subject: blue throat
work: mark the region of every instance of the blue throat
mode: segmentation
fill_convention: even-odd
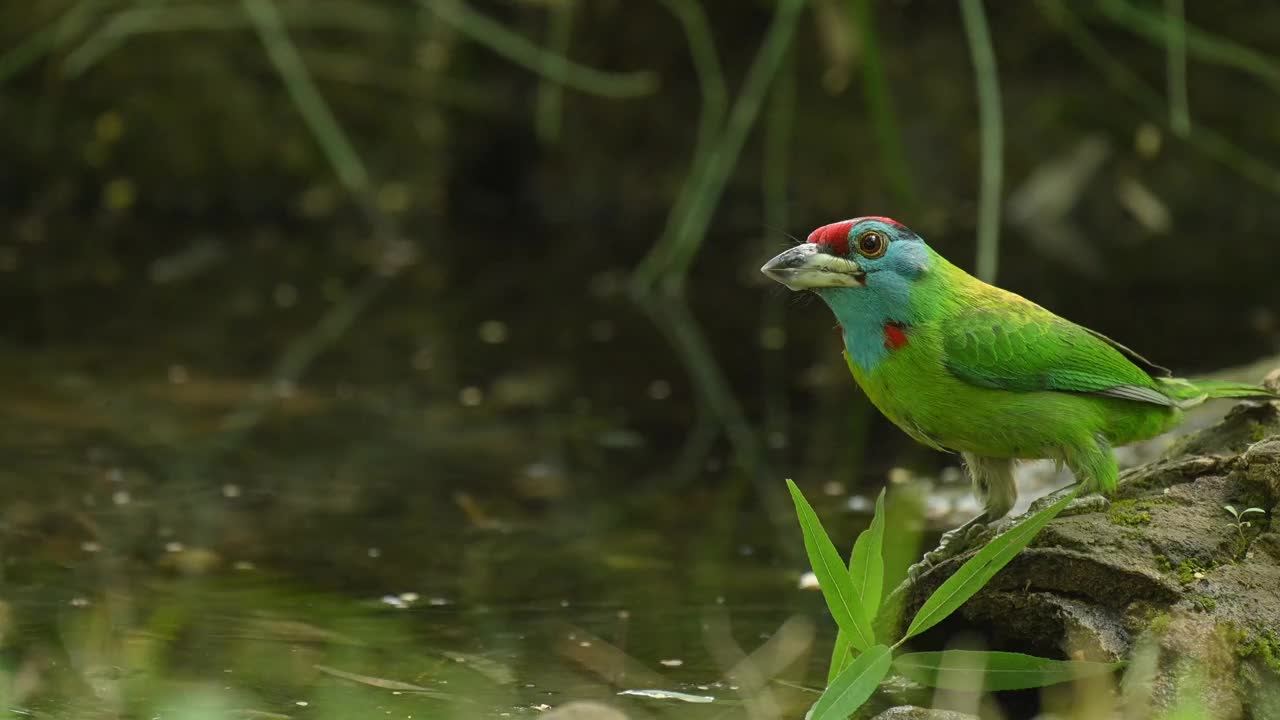
[[[886,345],[885,324],[898,323],[909,326],[912,319],[909,315],[909,280],[894,272],[868,273],[866,287],[821,289],[816,292],[832,310],[841,326],[845,345],[851,358],[863,372],[870,372],[891,353]]]

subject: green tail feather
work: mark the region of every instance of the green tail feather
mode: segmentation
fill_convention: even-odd
[[[1161,388],[1167,395],[1178,401],[1180,407],[1187,408],[1198,405],[1209,399],[1220,398],[1251,398],[1280,399],[1280,395],[1259,385],[1245,383],[1207,379],[1191,380],[1179,378],[1158,378]]]

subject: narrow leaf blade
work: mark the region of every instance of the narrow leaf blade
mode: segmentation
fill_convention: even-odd
[[[871,525],[858,536],[851,555],[849,569],[851,581],[869,622],[874,622],[882,599],[884,575],[884,563],[882,551],[886,520],[884,506],[885,493],[883,489],[877,500]],[[828,683],[832,682],[850,661],[849,650],[849,640],[841,629],[837,635],[829,669]]]
[[[904,637],[909,638],[925,631],[947,617],[983,587],[1001,569],[1029,544],[1044,526],[1061,512],[1081,492],[1078,487],[1055,503],[1022,522],[1018,526],[995,538],[968,560],[929,597],[912,620]]]
[[[848,665],[851,660],[850,649],[850,643],[846,633],[842,630],[838,630],[832,653],[832,657],[829,665],[828,678],[828,684],[832,683],[835,679]]]
[[[880,607],[884,572],[884,564],[881,550],[883,542],[885,526],[884,511],[884,490],[882,490],[877,500],[872,522],[868,529],[862,532],[856,540],[850,562],[850,573],[855,592],[858,596],[868,619],[874,619]]]
[[[869,621],[856,597],[847,569],[814,511],[805,499],[795,483],[788,479],[787,484],[793,499],[802,530],[807,555],[829,608],[838,626],[845,631],[852,646],[860,651],[864,651],[874,646],[874,638]]]
[[[871,696],[890,669],[892,657],[890,647],[877,645],[860,654],[826,689],[813,707],[810,716],[810,720],[845,720]]]
[[[893,668],[905,677],[929,687],[966,691],[1000,691],[1036,688],[1113,672],[1124,664],[1112,663],[1056,660],[1017,653],[985,651],[950,650],[942,652],[924,652],[903,654],[893,660]]]

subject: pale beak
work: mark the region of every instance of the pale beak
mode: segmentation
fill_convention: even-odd
[[[795,291],[823,288],[859,287],[865,286],[865,273],[856,262],[824,252],[815,243],[805,243],[784,251],[766,263],[760,270],[763,274]]]

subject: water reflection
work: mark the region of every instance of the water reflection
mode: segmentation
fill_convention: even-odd
[[[359,716],[470,717],[518,716],[577,700],[597,700],[631,716],[724,717],[726,713],[765,717],[806,704],[809,662],[827,651],[808,617],[821,617],[818,594],[796,590],[802,565],[784,559],[766,516],[744,501],[754,474],[730,469],[716,483],[681,487],[677,502],[655,503],[652,491],[629,496],[570,492],[581,473],[601,471],[582,460],[531,459],[519,450],[531,431],[437,413],[400,402],[395,392],[347,388],[321,392],[303,385],[264,398],[256,384],[208,376],[193,367],[172,365],[142,382],[104,381],[76,369],[83,359],[49,356],[44,366],[10,365],[2,441],[8,487],[21,489],[3,515],[5,701],[18,712],[55,717],[355,717]],[[604,466],[621,430],[584,414],[577,424],[557,429],[566,443],[593,443]],[[230,445],[225,422],[247,403],[264,403],[259,425]]]

